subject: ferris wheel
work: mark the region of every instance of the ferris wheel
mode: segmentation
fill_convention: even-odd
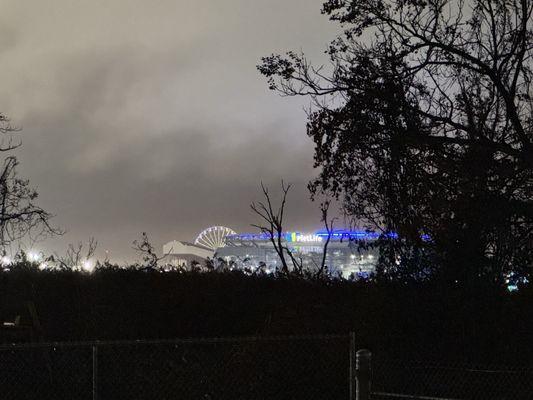
[[[201,232],[196,238],[194,243],[210,249],[214,251],[218,248],[225,246],[225,238],[229,235],[233,235],[237,233],[229,228],[222,226],[214,226],[206,229]]]

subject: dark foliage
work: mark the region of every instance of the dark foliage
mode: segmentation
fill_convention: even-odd
[[[183,273],[100,268],[93,273],[39,271],[27,266],[0,274],[0,320],[11,321],[20,314],[24,320],[28,318],[25,308],[26,301],[33,301],[41,322],[45,341],[131,339],[325,333],[357,332],[360,347],[367,347],[400,357],[411,351],[429,358],[450,359],[454,361],[505,362],[511,364],[533,361],[529,334],[533,329],[530,311],[533,306],[531,288],[526,287],[515,293],[509,293],[493,286],[477,287],[474,292],[466,292],[458,286],[314,280],[263,276],[247,276],[237,272]]]

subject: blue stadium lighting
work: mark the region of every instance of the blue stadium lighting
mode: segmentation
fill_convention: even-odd
[[[270,235],[266,233],[243,233],[241,234],[234,234],[226,236],[226,239],[233,240],[253,241],[258,240],[268,240],[270,239]]]
[[[331,238],[340,238],[366,240],[375,240],[379,238],[380,234],[375,232],[363,231],[338,230],[337,230],[336,230],[331,233]],[[322,237],[328,237],[329,233],[327,232],[329,231],[322,230],[315,232],[315,235]],[[392,233],[388,235],[393,238],[397,238],[397,234]]]
[[[365,240],[378,240],[382,235],[396,240],[399,237],[397,233],[392,232],[387,234],[383,234],[375,232],[359,230],[336,230],[331,233],[332,239]],[[329,233],[325,230],[319,230],[310,235],[303,235],[299,232],[283,232],[282,237],[288,242],[295,242],[305,238],[314,236],[322,240],[328,237]],[[231,240],[254,241],[261,241],[270,240],[270,235],[267,233],[242,233],[240,234],[228,235],[227,239]],[[430,241],[430,236],[426,234],[422,235],[422,240],[426,241]],[[312,240],[304,240],[307,241],[314,241]]]
[[[370,240],[374,240],[380,237],[379,233],[363,231],[337,230],[331,234],[332,238],[339,239],[349,239]],[[240,234],[228,235],[227,239],[231,240],[254,241],[270,240],[270,235],[267,233],[242,233]],[[303,235],[299,232],[284,232],[282,236],[289,242],[297,241],[307,236],[311,237],[314,236],[321,239],[328,237],[328,232],[324,230],[320,230],[311,235]],[[390,234],[390,237],[396,238],[397,234]]]
[[[379,239],[382,235],[389,238],[394,239],[398,239],[399,237],[398,233],[393,232],[382,234],[374,232],[368,231],[364,231],[336,230],[330,235],[334,238],[341,238],[365,240],[375,240]],[[328,232],[324,230],[316,231],[315,235],[322,237],[328,237]],[[429,235],[423,234],[421,237],[423,241],[430,241],[431,239]]]

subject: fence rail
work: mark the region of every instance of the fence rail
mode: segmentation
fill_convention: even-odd
[[[377,353],[372,361],[372,377],[373,399],[449,400],[520,400],[533,398],[533,369],[528,367],[490,366],[472,365],[461,363],[418,361],[415,355],[402,359],[388,358],[384,355]]]
[[[377,399],[375,398],[392,399],[390,398],[395,399],[401,400],[399,399],[420,400],[462,400],[460,399],[444,398],[440,397],[422,396],[410,395],[395,393],[372,392],[372,398]]]
[[[162,340],[97,341],[7,344],[0,345],[0,399],[42,400],[53,399],[105,400],[109,399],[252,400],[316,399],[327,400],[411,399],[416,400],[520,400],[533,398],[533,370],[526,368],[510,368],[499,366],[455,365],[433,362],[389,358],[382,352],[371,353],[367,350],[358,350],[357,335],[316,335],[177,339]]]
[[[67,341],[22,343],[0,343],[0,351],[4,350],[30,348],[71,347],[90,346],[117,346],[140,345],[173,344],[206,343],[235,343],[258,342],[294,341],[319,340],[333,340],[337,339],[346,340],[351,336],[347,334],[315,334],[313,335],[280,335],[258,336],[213,337],[186,338],[166,339],[146,339],[124,340],[105,340],[83,341]]]

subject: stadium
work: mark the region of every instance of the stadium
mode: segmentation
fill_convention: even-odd
[[[214,226],[206,229],[199,234],[194,243],[174,241],[166,244],[163,249],[172,265],[189,268],[192,262],[203,264],[209,258],[214,259],[214,266],[218,268],[243,269],[253,272],[259,270],[270,273],[281,267],[280,261],[269,235],[264,233],[242,233],[238,234],[229,228],[220,226]],[[332,272],[346,278],[358,278],[365,277],[374,271],[379,251],[371,244],[378,238],[378,234],[362,231],[335,230],[331,235],[326,254],[326,264]],[[310,271],[316,270],[321,265],[325,243],[328,237],[328,231],[317,231],[312,233],[290,232],[283,233],[282,245],[290,250],[302,264],[304,268]],[[293,265],[288,260],[289,266]]]

